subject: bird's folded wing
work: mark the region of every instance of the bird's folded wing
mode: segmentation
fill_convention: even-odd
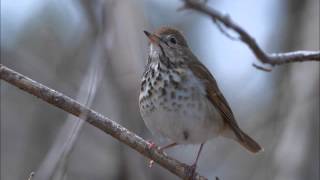
[[[195,62],[190,62],[188,65],[189,67],[196,77],[200,79],[205,85],[207,96],[207,97],[210,101],[218,110],[223,118],[225,123],[233,130],[237,137],[241,140],[243,139],[241,131],[236,121],[235,120],[233,113],[228,103],[221,92],[220,91],[218,86],[213,76],[212,75],[205,66],[198,61],[193,61]]]

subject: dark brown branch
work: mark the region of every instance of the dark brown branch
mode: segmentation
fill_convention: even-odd
[[[267,72],[271,72],[273,70],[256,64],[254,63],[253,62],[252,66],[260,70]]]
[[[239,35],[239,39],[247,45],[251,50],[260,62],[274,66],[279,65],[296,62],[313,61],[320,61],[320,51],[297,51],[293,52],[281,53],[268,54],[263,51],[256,42],[254,38],[246,32],[243,28],[238,25],[228,16],[222,14],[218,11],[205,5],[205,3],[202,3],[198,0],[184,0],[184,5],[183,9],[192,9],[208,16],[212,19],[214,23],[218,24],[218,27],[222,23],[225,27],[229,28],[234,31]],[[265,69],[260,66],[259,65],[259,69]],[[217,28],[221,31],[221,27]],[[225,34],[227,33],[222,33]]]
[[[117,123],[102,115],[82,105],[76,101],[65,95],[47,87],[0,64],[0,79],[4,80],[13,85],[57,107],[82,119],[99,129],[115,138],[121,142],[129,146],[140,153],[144,156],[153,160],[160,165],[174,174],[183,179],[189,179],[188,173],[187,173],[189,166],[167,156],[160,151],[156,148],[149,148],[148,142],[132,132]],[[196,173],[196,180],[206,180],[208,179]]]

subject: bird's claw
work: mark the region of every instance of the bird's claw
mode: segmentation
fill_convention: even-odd
[[[156,147],[156,144],[150,140],[146,141],[148,142],[148,148],[151,149]]]
[[[148,142],[148,148],[151,149],[155,148],[159,151],[161,151],[164,155],[168,155],[163,151],[163,149],[157,146],[156,145],[155,143],[150,140],[146,141]],[[154,164],[154,160],[150,160],[149,163],[148,167],[151,168],[152,168],[153,164]]]
[[[151,149],[155,148],[156,146],[156,144],[150,140],[146,141],[148,142],[148,148]],[[151,168],[152,168],[153,164],[154,164],[154,160],[150,160],[149,163],[148,167]]]
[[[154,160],[150,160],[149,163],[148,167],[151,168],[152,168],[153,164],[154,164]]]
[[[187,170],[186,174],[187,172],[187,176],[189,177],[190,180],[196,179],[195,178],[196,164],[194,164],[192,165],[187,167],[186,172]]]

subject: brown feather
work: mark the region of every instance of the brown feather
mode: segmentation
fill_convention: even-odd
[[[164,35],[174,34],[175,35],[181,35],[182,37],[182,33],[178,30],[173,28],[166,27],[163,27],[159,28],[156,32],[155,30],[155,34],[159,36]]]
[[[194,74],[205,84],[207,95],[207,97],[210,101],[218,110],[223,118],[224,122],[231,128],[239,139],[242,140],[243,138],[241,131],[236,121],[235,120],[233,113],[228,103],[219,89],[217,84],[214,78],[204,65],[202,64],[198,61],[194,61],[189,63],[189,67]]]
[[[161,27],[163,28],[159,28],[155,33],[157,36],[161,37],[169,35],[173,35],[178,41],[180,45],[184,47],[188,47],[187,43],[184,37],[183,36],[182,32],[181,32],[178,30],[173,28],[165,27]]]
[[[212,75],[204,65],[200,62],[196,60],[197,61],[192,61],[188,63],[188,66],[197,78],[198,77],[205,85],[206,90],[207,94],[207,97],[210,101],[218,110],[224,121],[225,125],[224,129],[221,131],[228,131],[230,130],[235,134],[236,138],[233,138],[249,151],[253,153],[256,153],[262,150],[261,146],[241,130],[238,125],[235,119],[232,111],[228,103],[219,89],[219,88],[216,81]],[[223,132],[221,133],[225,133],[227,132]],[[196,59],[196,57],[193,58]]]
[[[232,111],[228,103],[221,92],[218,86],[216,81],[212,75],[208,70],[193,54],[190,50],[188,46],[186,41],[180,31],[172,28],[164,27],[157,30],[155,33],[158,37],[173,36],[178,39],[179,44],[182,48],[180,50],[184,51],[184,62],[191,70],[197,78],[204,83],[206,89],[207,97],[213,105],[219,112],[224,122],[224,126],[221,130],[221,135],[232,138],[238,142],[243,146],[250,151],[254,153],[261,151],[262,149],[258,143],[257,143],[240,129],[235,119]]]

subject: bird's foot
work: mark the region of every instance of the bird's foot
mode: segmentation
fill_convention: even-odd
[[[186,171],[188,172],[186,172],[188,177],[189,177],[189,180],[191,180],[195,179],[196,165],[197,164],[193,164],[190,166],[188,166]]]
[[[148,142],[148,148],[151,149],[156,147],[156,144],[151,140],[146,141]]]
[[[151,149],[156,148],[157,147],[155,143],[153,141],[149,140],[147,141],[148,143],[148,148]],[[149,163],[148,167],[151,168],[152,168],[153,164],[154,164],[154,160],[150,160]]]
[[[161,147],[156,146],[156,144],[150,140],[148,142],[148,148],[151,149],[155,148],[159,151],[163,153],[164,155],[168,155],[164,152],[164,150],[172,147],[177,145],[177,143],[172,143],[165,146]],[[154,162],[155,161],[151,160],[149,162],[149,168],[151,168],[153,166]]]

